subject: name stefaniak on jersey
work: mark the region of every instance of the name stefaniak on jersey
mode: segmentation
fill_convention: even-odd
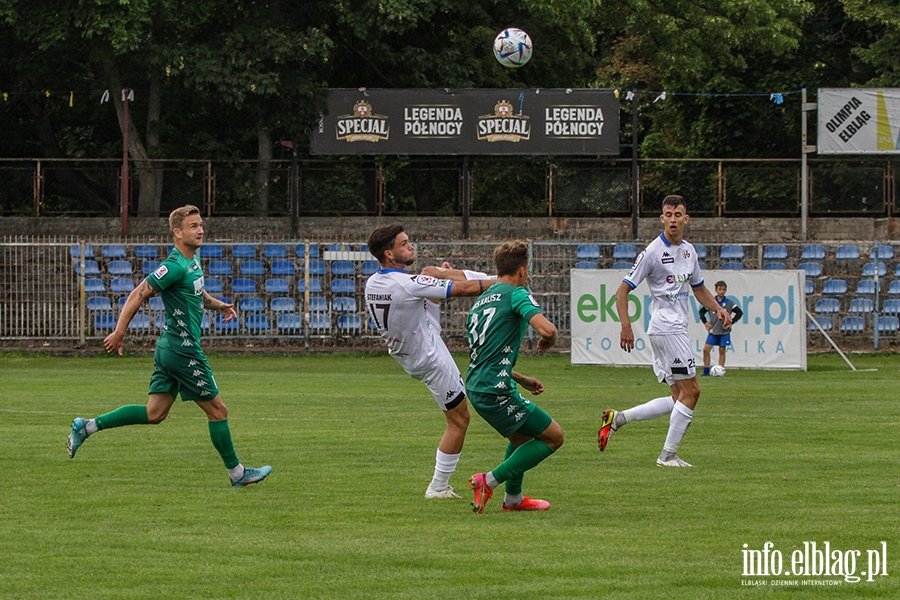
[[[392,298],[391,294],[366,294],[366,302],[373,302],[384,301],[391,302]]]

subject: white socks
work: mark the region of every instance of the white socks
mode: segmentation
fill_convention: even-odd
[[[95,419],[89,419],[85,424],[85,430],[88,436],[89,436],[97,432],[98,430]]]
[[[244,475],[245,470],[243,464],[238,464],[236,467],[228,469],[229,478],[234,482],[239,481]]]
[[[669,429],[663,449],[663,456],[669,458],[675,455],[682,440],[692,420],[693,410],[677,401],[671,413]]]
[[[647,420],[657,418],[671,414],[676,403],[671,396],[667,396],[654,399],[645,403],[626,410],[621,412],[624,418],[624,423],[616,423],[617,427],[623,424],[633,421]]]
[[[460,458],[460,454],[447,454],[438,449],[436,455],[435,469],[431,486],[433,490],[439,491],[447,488],[450,476],[454,473]]]

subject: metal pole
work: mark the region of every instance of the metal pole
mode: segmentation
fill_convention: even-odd
[[[808,241],[808,219],[809,197],[809,185],[807,155],[817,151],[816,145],[808,145],[808,139],[807,112],[817,109],[817,103],[807,103],[807,91],[804,87],[801,92],[801,134],[802,138],[801,151],[801,235],[802,241]]]
[[[879,294],[880,280],[878,267],[880,262],[879,242],[876,238],[872,251],[873,255],[874,278],[875,284],[874,315],[873,316],[874,338],[874,349],[878,351],[879,345]]]
[[[464,155],[463,162],[461,182],[463,230],[463,239],[469,239],[469,224],[471,197],[471,175],[469,157]]]
[[[299,213],[300,209],[299,198],[299,169],[297,152],[296,147],[296,142],[292,139],[291,144],[291,225],[292,235],[296,240],[299,236]]]
[[[632,91],[632,239],[637,241],[639,233],[638,221],[639,217],[639,190],[638,179],[639,175],[638,164],[638,97],[637,92]]]
[[[126,88],[122,90],[123,114],[123,144],[122,167],[121,210],[122,236],[128,236],[129,187],[128,156],[129,107],[129,97],[132,91]]]

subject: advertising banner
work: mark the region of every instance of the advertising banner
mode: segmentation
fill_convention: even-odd
[[[818,90],[818,129],[817,154],[879,154],[900,153],[900,88],[827,88]]]
[[[619,153],[618,111],[619,103],[612,90],[576,89],[475,89],[449,90],[415,89],[361,89],[330,89],[327,102],[327,111],[322,114],[311,140],[311,154],[348,155],[480,155],[602,155]]]
[[[743,317],[733,325],[731,334],[732,344],[726,355],[726,367],[773,369],[806,370],[805,273],[798,270],[770,271],[759,270],[725,271],[708,270],[703,272],[705,284],[713,295],[715,282],[721,280],[727,284],[727,295],[743,310]],[[571,364],[626,365],[652,365],[651,349],[646,332],[650,317],[651,298],[646,282],[641,283],[629,296],[629,312],[635,337],[635,348],[630,354],[619,348],[620,326],[615,304],[615,293],[628,271],[571,269]],[[691,294],[690,301],[692,315],[689,330],[698,365],[702,368],[702,351],[708,333],[699,318],[700,303]],[[716,364],[718,348],[712,350],[712,364]]]

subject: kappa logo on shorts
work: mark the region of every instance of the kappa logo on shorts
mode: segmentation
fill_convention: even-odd
[[[516,414],[515,417],[516,422],[520,421],[524,417],[526,413],[524,411]]]
[[[675,358],[673,361],[673,365],[681,365],[683,364],[681,360],[679,358]]]
[[[513,351],[511,347],[510,346],[506,346],[503,350],[504,353],[512,353]]]
[[[509,376],[508,372],[504,369],[499,372],[497,376],[500,377],[509,377]]]
[[[511,361],[508,358],[504,357],[500,362],[499,364],[506,366],[507,366],[511,365]]]
[[[208,384],[206,381],[202,380],[197,380],[195,384],[198,387],[202,387],[208,385]]]
[[[181,346],[184,347],[193,347],[193,343],[189,340],[185,339],[182,343]]]
[[[203,390],[200,395],[202,397],[209,396],[211,392],[207,391],[208,390]]]
[[[502,382],[498,382],[494,387],[496,389],[507,389],[507,386],[505,382],[501,381]]]
[[[507,409],[507,415],[511,414],[516,411],[519,407],[517,404],[511,404]]]
[[[192,374],[192,376],[196,377],[200,376],[204,374],[203,371],[199,370],[194,370]]]
[[[192,358],[188,364],[188,367],[194,366],[199,364],[199,362],[197,360],[193,359]]]
[[[511,400],[511,397],[499,397],[503,399],[499,402],[499,406],[502,406]]]

